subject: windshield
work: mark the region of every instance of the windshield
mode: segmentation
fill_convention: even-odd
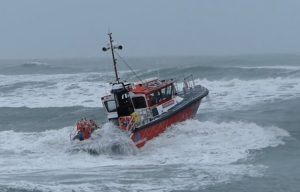
[[[106,108],[108,112],[115,112],[116,110],[116,104],[114,100],[108,100],[110,101],[105,101],[104,103]]]

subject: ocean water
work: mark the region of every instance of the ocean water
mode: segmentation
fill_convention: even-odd
[[[238,56],[175,57],[147,58],[130,58],[125,60],[136,70],[141,79],[156,76],[162,78],[176,78],[180,87],[184,75],[193,74],[196,84],[202,84],[210,90],[209,96],[204,99],[195,118],[173,126],[160,136],[147,143],[143,149],[136,149],[127,135],[105,122],[105,114],[99,98],[110,91],[109,82],[115,79],[110,59],[98,59],[0,60],[0,192],[52,192],[133,191],[203,191],[216,192],[231,191],[296,192],[300,190],[300,55],[246,55]],[[76,122],[83,117],[92,118],[103,123],[103,129],[94,133],[91,140],[80,142],[70,142],[69,136]],[[139,81],[123,64],[119,64],[121,78],[130,81]]]

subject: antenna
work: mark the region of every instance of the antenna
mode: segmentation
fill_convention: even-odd
[[[113,62],[115,74],[117,83],[119,83],[119,78],[116,65],[117,63],[117,59],[115,57],[114,49],[118,49],[122,50],[123,48],[123,46],[121,45],[113,44],[112,33],[110,32],[108,33],[109,39],[109,44],[105,47],[102,48],[102,49],[104,52],[110,50],[111,50]]]

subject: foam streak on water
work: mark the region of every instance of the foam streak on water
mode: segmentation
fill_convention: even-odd
[[[0,75],[0,107],[20,107],[24,106],[32,108],[39,107],[59,107],[74,106],[97,107],[101,106],[100,97],[109,94],[110,86],[108,83],[96,79],[102,74],[89,74],[53,75],[24,75],[12,76]],[[196,84],[201,84],[209,88],[210,92],[209,106],[205,107],[211,110],[226,110],[239,109],[246,106],[250,106],[254,104],[266,102],[271,102],[277,99],[284,100],[295,98],[300,96],[300,79],[294,78],[267,78],[269,79],[249,80],[242,80],[238,79],[226,80],[196,80]]]
[[[296,98],[300,97],[300,79],[286,78],[267,78],[269,79],[249,80],[239,80],[241,79],[226,80],[210,81],[205,79],[203,80],[197,79],[195,84],[200,84],[210,88],[209,97],[205,99],[205,104],[200,108],[211,111],[218,110],[237,110],[257,104],[264,103],[269,103],[273,102],[277,100],[287,100]]]
[[[167,132],[151,141],[141,150],[136,150],[126,134],[106,123],[102,131],[97,132],[90,141],[82,142],[70,142],[67,136],[73,127],[67,127],[62,129],[46,131],[41,133],[29,133],[9,131],[0,131],[0,154],[6,154],[0,161],[0,186],[8,188],[48,191],[127,191],[150,191],[191,190],[222,182],[239,179],[245,176],[260,176],[266,167],[262,165],[254,164],[250,161],[257,151],[270,147],[274,147],[284,143],[283,138],[290,136],[286,131],[276,127],[264,127],[251,123],[239,122],[217,123],[208,121],[203,123],[196,120],[190,120],[174,126]]]
[[[81,74],[70,74],[48,75],[0,75],[0,102],[1,107],[23,107],[23,106],[32,108],[39,107],[57,107],[76,106],[97,107],[101,106],[100,97],[109,93],[110,87],[109,83],[102,79],[99,80],[100,76],[106,78],[105,74],[95,73],[85,73]]]

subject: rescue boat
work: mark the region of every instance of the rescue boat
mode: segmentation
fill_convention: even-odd
[[[172,125],[195,117],[202,99],[209,94],[208,89],[200,85],[195,85],[192,74],[185,78],[184,77],[182,90],[179,90],[175,79],[167,79],[161,80],[155,77],[153,78],[142,80],[140,82],[130,83],[120,80],[116,66],[115,49],[122,49],[122,46],[114,44],[112,38],[112,34],[109,32],[109,43],[107,47],[103,47],[103,51],[107,51],[110,50],[112,54],[114,70],[116,78],[116,81],[112,83],[111,94],[101,97],[102,104],[107,113],[107,119],[123,131],[127,133],[137,147],[140,148],[144,146],[146,142],[156,137],[162,133]],[[83,140],[90,138],[91,130],[89,133],[83,134]],[[83,131],[77,128],[79,134]],[[77,133],[75,139],[79,138]]]

